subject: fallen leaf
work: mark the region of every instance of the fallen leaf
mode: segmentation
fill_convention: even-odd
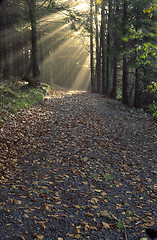
[[[91,198],[93,199],[89,200],[92,204],[96,204],[99,200],[96,198]]]
[[[44,235],[37,235],[37,238],[41,240],[44,238]]]
[[[81,207],[78,205],[73,205],[74,208],[80,209]]]
[[[108,211],[104,210],[99,212],[101,213],[101,216],[105,217],[109,215]]]
[[[94,214],[89,212],[88,212],[86,213],[85,214],[85,215],[90,217],[94,217]]]
[[[110,227],[110,225],[108,223],[104,222],[102,222],[102,225],[105,229],[109,229]]]
[[[43,223],[41,227],[44,229],[46,229],[45,223],[44,225]]]
[[[19,237],[18,235],[18,240],[25,240],[25,237],[20,235]]]
[[[76,239],[80,239],[81,236],[78,234],[74,236]]]

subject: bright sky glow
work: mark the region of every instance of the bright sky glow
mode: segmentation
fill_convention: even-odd
[[[58,12],[54,13],[50,13],[47,15],[42,16],[40,20],[39,19],[40,27],[45,30],[39,40],[40,45],[44,47],[50,42],[50,46],[52,46],[52,49],[50,49],[49,54],[45,55],[40,65],[41,71],[41,79],[47,82],[51,85],[55,84],[58,88],[63,87],[67,88],[71,90],[88,90],[90,87],[90,78],[89,61],[90,61],[88,53],[84,46],[89,39],[83,38],[83,42],[80,38],[79,33],[71,30],[69,24],[63,22],[63,20],[66,15],[64,15],[64,12]],[[89,5],[87,0],[79,0],[74,2],[72,8],[80,12],[85,12],[89,9]]]
[[[81,11],[87,11],[89,8],[89,6],[86,2],[82,3],[84,2],[81,3],[76,6],[75,7],[76,10]]]

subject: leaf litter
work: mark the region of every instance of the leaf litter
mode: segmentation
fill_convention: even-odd
[[[157,148],[157,125],[150,117],[138,112],[131,113],[130,109],[119,102],[94,94],[83,92],[53,91],[51,97],[45,99],[42,104],[23,112],[17,116],[12,116],[3,126],[0,130],[0,171],[1,176],[0,205],[0,239],[48,239],[99,239],[114,240],[127,239],[131,240],[146,237],[145,228],[154,225],[157,218],[156,206],[157,172],[156,166]]]

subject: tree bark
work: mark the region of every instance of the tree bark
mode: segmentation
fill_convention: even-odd
[[[95,83],[94,70],[94,53],[93,38],[93,0],[90,0],[90,59],[91,75],[91,84],[92,92],[95,92],[96,91],[95,87]]]
[[[123,70],[122,85],[123,83],[122,99],[123,103],[129,105],[129,93],[128,95],[129,89],[129,84],[128,67],[128,58],[127,51],[128,51],[127,47],[128,43],[127,45],[127,39],[126,39],[128,35],[127,34],[127,11],[128,5],[127,0],[124,0],[123,7],[123,52],[124,50],[123,59]]]
[[[107,52],[106,67],[106,93],[109,97],[110,94],[111,86],[111,59],[110,53],[111,54],[110,52],[111,48],[111,33],[110,35],[111,28],[110,24],[112,23],[110,23],[111,19],[111,14],[112,8],[111,1],[109,0],[108,9],[108,20],[107,35]]]
[[[106,41],[105,37],[106,33],[106,26],[105,11],[105,0],[102,1],[101,10],[101,42],[100,46],[101,44],[102,56],[102,94],[105,94],[106,92]]]
[[[113,80],[112,91],[110,96],[114,98],[116,98],[117,94],[117,75],[118,65],[117,67],[118,63],[118,59],[117,54],[118,56],[118,35],[117,31],[118,27],[117,17],[115,16],[118,16],[119,12],[119,7],[118,3],[119,4],[117,0],[115,0],[114,3],[114,10],[115,8],[114,15],[114,23],[116,27],[116,30],[113,35],[114,43],[113,49],[114,49],[113,66]]]
[[[29,9],[31,24],[31,30],[32,46],[32,56],[33,78],[35,78],[37,82],[37,85],[39,85],[40,76],[39,63],[38,49],[37,36],[37,26],[36,9],[36,0],[29,0]]]
[[[8,37],[8,20],[7,11],[8,13],[7,8],[7,1],[5,0],[6,1],[2,1],[2,35],[3,41],[2,39],[3,44],[2,42],[3,49],[2,52],[3,50],[2,56],[3,54],[3,63],[4,61],[3,68],[3,78],[6,79],[8,78],[10,74],[9,61],[9,54]]]
[[[136,66],[135,73],[135,93],[134,104],[136,108],[139,108],[141,105],[141,93],[139,79],[139,71],[138,66]],[[136,33],[138,30],[138,23],[139,21],[138,10],[137,8],[136,17]],[[136,60],[138,57],[138,53],[136,49],[136,47],[138,43],[138,41],[136,37],[135,44],[135,56]]]
[[[3,47],[3,43],[2,30],[2,0],[0,3],[0,78],[2,76],[3,72],[3,50],[2,52]]]
[[[97,5],[95,0],[95,19],[96,35],[95,39],[96,41],[96,71],[95,75],[97,87],[97,92],[101,94],[102,92],[101,77],[101,60],[100,45],[100,37],[99,33],[98,18],[97,19],[98,11],[98,3]]]

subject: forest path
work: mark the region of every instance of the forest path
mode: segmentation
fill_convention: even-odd
[[[114,100],[103,97],[97,94],[83,92],[53,91],[51,98],[46,98],[43,104],[22,113],[16,117],[12,117],[0,131],[2,141],[0,147],[2,163],[5,171],[10,168],[14,169],[14,173],[9,171],[1,177],[0,198],[0,240],[30,239],[63,240],[61,239],[119,240],[124,239],[135,240],[145,236],[145,228],[153,225],[157,216],[156,206],[157,172],[156,166],[157,152],[157,124],[149,117],[138,111],[134,111]]]

